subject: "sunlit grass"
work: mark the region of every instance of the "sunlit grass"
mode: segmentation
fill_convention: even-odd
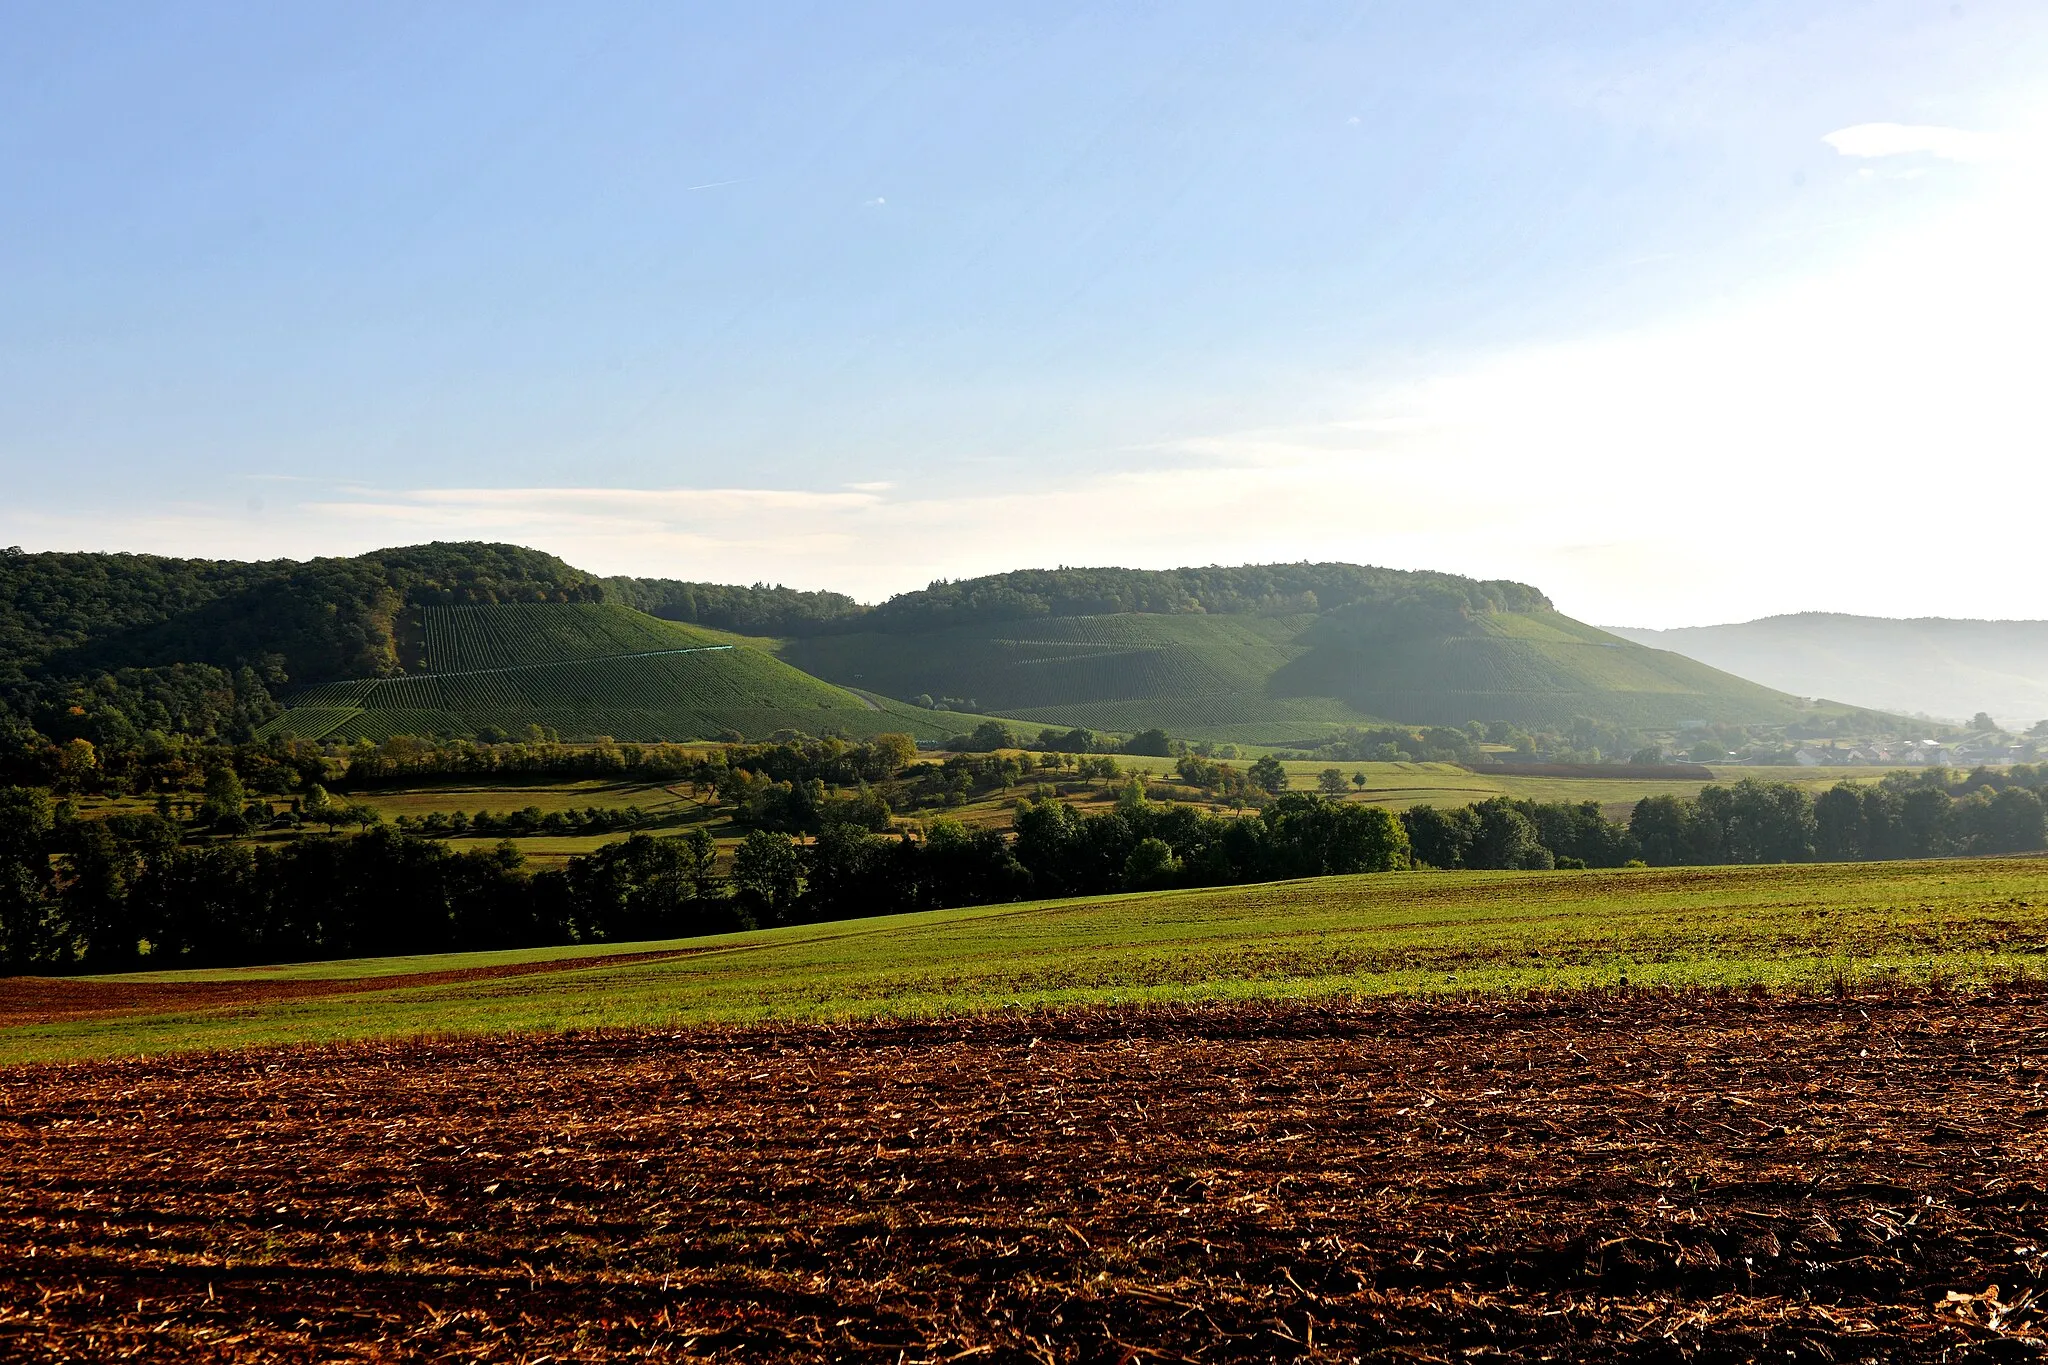
[[[366,977],[663,948],[695,950],[672,959],[135,1018],[82,1021],[0,1030],[0,1061],[396,1035],[750,1021],[921,1017],[1032,1006],[1389,994],[1507,992],[1615,985],[1803,989],[1831,983],[1938,974],[1964,979],[2038,969],[2048,955],[2048,859],[1564,873],[1392,874],[959,910],[786,928],[693,941],[374,960],[265,970],[272,977]],[[184,972],[154,979],[246,980],[257,972]]]

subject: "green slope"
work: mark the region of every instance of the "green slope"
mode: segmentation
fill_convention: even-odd
[[[2048,859],[1988,859],[1929,862],[1542,872],[1395,873],[936,911],[657,943],[625,943],[96,978],[147,987],[176,982],[236,982],[238,998],[171,1006],[142,994],[136,1014],[0,1027],[0,1064],[387,1036],[792,1020],[930,1017],[1032,1007],[1579,989],[1589,987],[1830,989],[1834,983],[1976,982],[2038,970],[2028,952],[2048,931],[2037,893]],[[568,970],[408,985],[407,974],[555,960]],[[354,979],[369,990],[252,1001],[246,993],[266,981]],[[679,948],[680,955],[628,964],[601,961],[605,954]]]
[[[301,693],[264,731],[346,741],[396,735],[471,735],[490,727],[518,736],[536,723],[572,740],[602,736],[637,741],[704,739],[729,731],[760,739],[782,729],[866,735],[892,730],[932,739],[971,728],[977,717],[935,712],[858,694],[807,675],[736,635],[660,620],[624,606],[578,603],[523,603],[481,606],[429,606],[422,610],[424,672],[327,684]]]
[[[609,591],[601,581],[541,552],[497,543],[439,543],[385,550],[351,558],[243,563],[122,554],[0,552],[0,727],[25,722],[56,741],[80,737],[100,746],[133,744],[151,731],[205,738],[234,738],[277,713],[276,698],[298,687],[417,668],[418,608],[438,603],[601,602]]]
[[[781,657],[820,677],[904,696],[927,694],[972,700],[981,709],[1032,720],[1129,731],[1158,724],[1176,734],[1270,744],[1375,720],[1419,724],[1504,720],[1524,725],[1564,725],[1580,715],[1634,727],[1665,728],[1691,721],[1778,725],[1807,709],[1802,701],[1667,652],[1640,647],[1545,608],[1495,612],[1391,613],[1363,606],[1338,612],[1273,616],[1127,613],[970,624],[932,630],[823,635],[785,642]]]
[[[973,709],[1029,723],[1128,732],[1159,725],[1183,735],[1279,745],[1375,720],[1422,724],[1501,720],[1559,729],[1578,716],[1639,728],[1669,728],[1690,720],[1779,725],[1803,714],[1797,699],[1569,620],[1530,585],[1340,563],[1298,563],[1150,570],[1060,567],[938,583],[866,608],[839,594],[661,580],[601,580],[538,550],[463,542],[405,547],[347,559],[240,564],[118,555],[0,555],[0,726],[27,723],[49,737],[118,746],[155,731],[206,737],[243,736],[253,727],[341,737],[550,725],[564,734],[647,738],[885,726],[933,738],[971,728],[975,719],[864,700],[852,692],[973,699]],[[785,635],[778,663],[760,639],[722,634],[724,626]]]

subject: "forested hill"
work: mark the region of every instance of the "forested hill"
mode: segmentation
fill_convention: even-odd
[[[427,649],[427,618],[436,607],[576,602],[637,609],[690,625],[781,639],[781,660],[830,683],[948,708],[1126,731],[1164,725],[1179,733],[1271,743],[1365,722],[1565,724],[1578,717],[1640,728],[1688,723],[1783,724],[1801,714],[1799,700],[1591,629],[1558,614],[1541,592],[1524,584],[1338,563],[1303,563],[1171,569],[1056,568],[937,583],[869,608],[840,593],[640,578],[598,578],[539,551],[494,543],[435,543],[346,558],[242,563],[106,554],[0,554],[0,727],[30,727],[49,738],[131,743],[153,731],[209,738],[248,736],[312,689],[446,669]],[[784,689],[755,689],[747,725],[767,724],[794,681]],[[612,714],[622,703],[603,688],[577,700],[578,714]],[[823,716],[815,704],[793,710],[779,723],[815,727]],[[736,684],[736,664],[703,684]]]
[[[761,583],[745,586],[676,580],[616,576],[604,580],[612,601],[664,619],[757,636],[787,636],[808,634],[863,616],[871,609],[849,596],[831,591],[803,591]]]
[[[1399,607],[1461,615],[1548,609],[1551,602],[1533,587],[1508,581],[1480,581],[1446,573],[1405,571],[1341,563],[1297,563],[1158,570],[1091,568],[1026,570],[954,582],[936,582],[924,590],[898,595],[869,613],[862,629],[918,631],[989,622],[1134,613],[1166,615],[1269,615],[1324,612],[1354,606]]]
[[[427,605],[536,601],[601,601],[607,594],[602,581],[547,554],[514,546],[478,543],[437,543],[346,558],[245,563],[126,554],[0,552],[0,723],[28,724],[53,737],[127,738],[147,730],[210,736],[242,733],[275,713],[280,690],[342,678],[380,676],[404,670],[408,648],[417,650],[416,610]]]
[[[1134,613],[1154,615],[1299,615],[1365,605],[1459,616],[1549,609],[1551,603],[1535,588],[1509,581],[1481,581],[1445,573],[1395,570],[1348,563],[1301,563],[1147,570],[1107,567],[1022,570],[956,581],[942,580],[869,608],[838,592],[803,592],[760,584],[744,587],[684,581],[619,577],[605,580],[614,600],[664,618],[750,634],[798,637],[865,631],[918,632],[975,624]]]

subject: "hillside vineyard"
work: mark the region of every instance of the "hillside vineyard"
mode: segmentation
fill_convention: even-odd
[[[893,731],[936,740],[973,730],[978,716],[1122,733],[1162,728],[1189,739],[1265,745],[1313,744],[1358,726],[1503,724],[1561,730],[1584,722],[1630,732],[1708,725],[1780,727],[1814,715],[1816,705],[1571,620],[1528,585],[1344,564],[1290,564],[1156,571],[1097,569],[1032,570],[937,585],[866,608],[839,594],[643,579],[599,579],[540,552],[500,544],[433,544],[338,560],[240,564],[119,555],[10,555],[0,561],[0,704],[7,720],[53,738],[128,745],[151,731],[215,740],[281,735],[349,742],[402,735],[523,736],[536,727],[565,739],[675,740]]]
[[[340,741],[495,731],[518,735],[534,724],[568,737],[607,735],[620,740],[653,741],[714,737],[727,732],[765,735],[786,727],[868,734],[912,726],[929,733],[936,718],[913,708],[881,705],[816,679],[736,639],[669,622],[617,605],[547,603],[423,608],[426,672],[385,678],[352,680],[309,689],[264,732]]]

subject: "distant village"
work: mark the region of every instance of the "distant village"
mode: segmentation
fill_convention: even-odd
[[[1990,734],[1949,742],[1928,739],[1876,742],[1858,745],[1804,745],[1792,753],[1792,761],[1801,766],[1912,765],[1966,767],[2033,761],[2039,747],[2036,743],[2000,734]]]
[[[2012,733],[1981,712],[1965,726],[1930,720],[1918,736],[1901,724],[1902,733],[1844,733],[1846,716],[1829,723],[1838,730],[1831,734],[1794,726],[1788,732],[1735,732],[1698,723],[1686,727],[1666,751],[1695,762],[1830,768],[1869,766],[1945,767],[1965,769],[2040,762],[2048,758],[2048,720],[2034,725],[2023,734]]]

